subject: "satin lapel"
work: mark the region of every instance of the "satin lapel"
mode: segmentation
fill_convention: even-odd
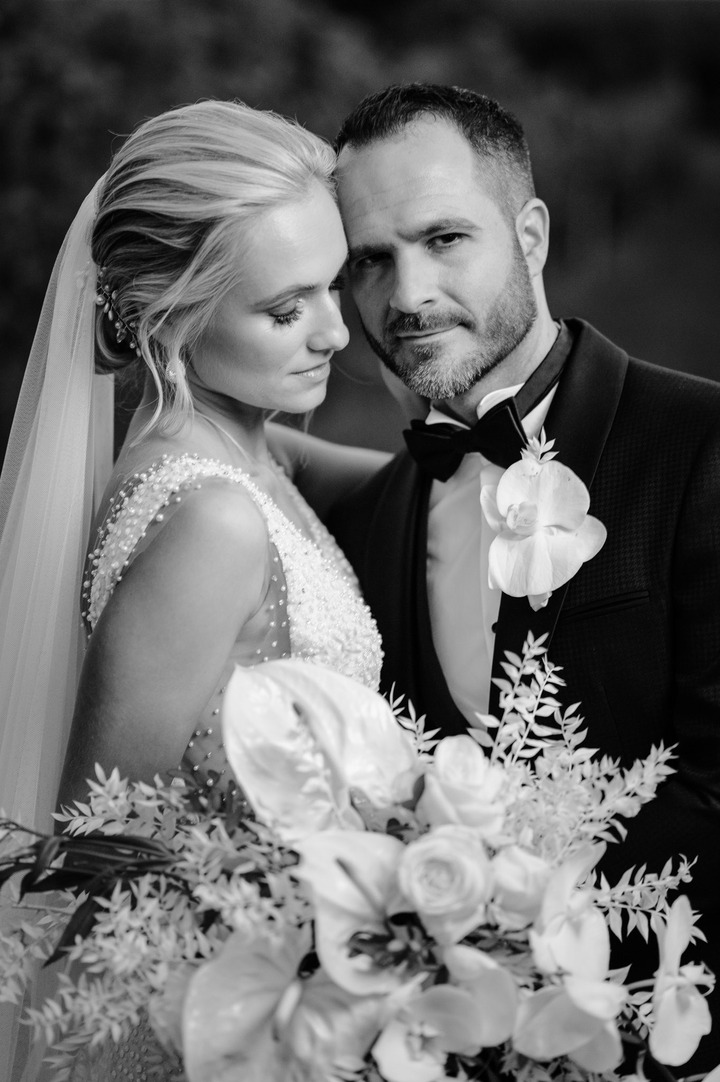
[[[366,600],[377,621],[383,637],[386,665],[398,682],[400,678],[397,659],[401,643],[407,640],[408,628],[407,621],[415,580],[417,518],[419,501],[414,466],[408,455],[404,453],[396,457],[382,473],[383,484],[376,494],[375,504],[364,545],[364,566],[360,576]]]
[[[545,424],[547,438],[554,438],[558,461],[570,467],[591,490],[592,483],[619,404],[628,363],[628,356],[582,320],[566,320],[574,338],[574,343]],[[552,593],[546,607],[534,613],[526,598],[502,597],[496,632],[493,672],[494,676],[502,675],[500,663],[506,650],[520,652],[529,631],[536,637],[547,633],[549,646],[570,582]],[[492,685],[489,710],[496,713],[498,706],[498,689]]]
[[[383,670],[383,690],[388,693],[393,683],[397,694],[405,694],[419,714],[427,714],[429,728],[441,728],[443,735],[466,731],[467,723],[452,700],[433,644],[427,589],[427,525],[429,496],[432,480],[419,470],[408,454],[403,453],[393,460],[384,475],[384,482],[378,494],[366,541],[363,582],[365,597],[380,627],[385,655]]]

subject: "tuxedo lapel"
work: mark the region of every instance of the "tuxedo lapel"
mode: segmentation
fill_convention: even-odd
[[[396,692],[405,694],[421,713],[427,713],[431,729],[441,725],[444,735],[466,731],[467,723],[452,699],[434,647],[430,620],[426,573],[428,504],[432,479],[419,470],[408,454],[400,454],[386,470],[384,484],[378,494],[365,548],[365,565],[361,576],[366,598],[382,632],[385,656],[384,671],[391,674]],[[390,681],[384,681],[383,691],[390,692]]]
[[[591,491],[592,482],[618,407],[628,363],[628,356],[582,320],[566,320],[575,340],[545,423],[546,437],[554,439],[558,461],[572,469]],[[536,638],[546,633],[548,637],[546,645],[551,641],[570,582],[553,592],[546,606],[535,613],[526,598],[502,597],[496,631],[493,671],[494,677],[502,675],[501,663],[506,649],[519,653],[529,631]],[[493,684],[490,697],[490,712],[497,713],[499,692]]]

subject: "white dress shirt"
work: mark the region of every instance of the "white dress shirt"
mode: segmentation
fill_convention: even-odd
[[[499,589],[491,589],[488,583],[488,551],[494,534],[484,517],[479,503],[482,485],[496,485],[504,470],[476,452],[466,454],[456,472],[446,482],[432,481],[429,505],[427,559],[427,583],[433,642],[452,697],[458,708],[468,720],[488,710],[495,625],[502,595]],[[557,384],[521,422],[528,438],[539,435],[556,390]],[[521,385],[496,390],[485,396],[477,408],[479,418],[497,403],[516,394]],[[426,423],[461,423],[432,407]]]

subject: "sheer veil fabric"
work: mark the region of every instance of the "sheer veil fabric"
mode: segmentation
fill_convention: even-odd
[[[93,513],[112,469],[113,390],[111,377],[94,375],[94,340],[96,269],[90,258],[90,237],[102,177],[82,204],[68,232],[53,269],[24,378],[0,481],[0,811],[7,817],[39,830],[50,830],[84,648],[80,604],[82,575]],[[33,1077],[12,1069],[18,1014],[4,1007],[0,1011],[0,1078]],[[3,919],[12,919],[6,908]]]

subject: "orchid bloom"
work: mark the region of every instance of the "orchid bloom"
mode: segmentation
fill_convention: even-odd
[[[482,1046],[478,1037],[485,1023],[484,1005],[467,991],[445,984],[435,986],[415,994],[386,1025],[372,1049],[372,1054],[385,1082],[439,1082],[446,1079],[445,1064],[448,1053],[476,1054]]]
[[[525,995],[521,1000],[513,1041],[516,1050],[540,1062],[566,1054],[583,1068],[600,1073],[614,1069],[622,1061],[622,1047],[616,1020],[627,998],[625,987],[608,979],[610,952],[609,932],[603,914],[594,907],[591,892],[576,888],[604,852],[604,845],[585,847],[552,874],[547,885],[540,914],[529,934],[535,963],[540,970],[558,977],[560,982]]]
[[[698,986],[712,987],[712,979],[703,965],[693,964],[680,965],[680,957],[690,942],[695,919],[688,898],[681,894],[671,906],[665,927],[658,931],[660,963],[656,976],[653,998],[654,1025],[649,1038],[650,1051],[657,1060],[668,1065],[677,1066],[686,1062],[695,1051],[702,1036],[708,1033],[711,1027],[710,1012],[705,998],[698,990]]]
[[[600,911],[593,907],[593,897],[591,891],[578,889],[577,884],[583,881],[604,853],[605,845],[583,846],[569,859],[552,872],[546,884],[539,915],[529,933],[530,942],[535,962],[541,971],[551,974],[555,973],[602,979],[609,967],[609,937],[606,923]]]
[[[310,937],[290,927],[280,945],[232,933],[218,955],[198,968],[189,982],[182,1017],[184,1065],[189,1082],[272,1082],[302,1082],[315,1077],[318,1070],[328,1077],[340,1068],[358,1069],[379,1030],[382,1005],[380,997],[354,996],[335,986],[320,969],[307,980],[297,979],[297,966],[310,946]]]
[[[590,504],[588,489],[572,470],[553,460],[555,453],[546,451],[555,441],[541,442],[534,438],[519,460],[506,469],[496,486],[484,486],[481,491],[481,505],[487,521],[496,534],[489,548],[489,585],[515,597],[527,596],[533,609],[544,607],[553,591],[574,576],[582,565],[598,553],[606,538],[606,529],[600,521],[587,513]]]
[[[479,1016],[475,1023],[474,1034],[480,1048],[495,1047],[510,1038],[514,1028],[518,1005],[518,993],[516,984],[510,972],[488,954],[478,949],[464,945],[457,945],[444,949],[443,961],[454,984],[471,995]]]
[[[290,844],[319,830],[334,828],[362,829],[363,821],[351,804],[351,789],[361,789],[372,803],[382,806],[409,799],[419,767],[409,735],[398,724],[389,705],[379,694],[344,676],[308,662],[285,658],[251,669],[237,666],[223,695],[222,720],[224,744],[230,766],[257,815]]]

